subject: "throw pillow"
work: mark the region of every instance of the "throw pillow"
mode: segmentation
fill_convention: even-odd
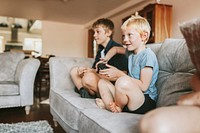
[[[188,48],[190,55],[192,61],[196,68],[198,73],[200,74],[200,18],[197,18],[195,19],[183,22],[184,23],[180,24],[180,29],[187,43]]]

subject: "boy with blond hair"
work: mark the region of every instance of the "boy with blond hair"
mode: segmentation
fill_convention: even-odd
[[[148,21],[144,18],[138,15],[131,17],[123,23],[121,27],[123,38],[123,43],[126,48],[118,47],[113,47],[102,60],[105,62],[109,61],[110,58],[116,54],[124,54],[128,55],[128,75],[115,68],[117,73],[118,78],[114,85],[109,81],[105,79],[100,79],[98,86],[101,99],[99,98],[96,99],[96,104],[100,107],[111,111],[116,113],[119,112],[127,112],[134,113],[143,114],[155,108],[156,106],[157,93],[157,89],[155,85],[157,78],[159,69],[157,59],[155,54],[150,48],[146,48],[146,44],[149,38],[150,32],[150,27]],[[100,74],[105,75],[110,75],[106,68],[105,70],[100,70]],[[114,68],[113,66],[106,64],[108,68]]]

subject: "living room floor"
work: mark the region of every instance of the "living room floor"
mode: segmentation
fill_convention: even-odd
[[[54,124],[52,116],[50,113],[50,108],[49,104],[42,104],[41,101],[48,99],[48,95],[49,93],[45,91],[49,91],[50,90],[45,88],[47,87],[44,87],[41,91],[40,98],[38,92],[35,92],[34,105],[31,106],[31,110],[29,115],[27,115],[26,116],[24,107],[6,108],[0,109],[0,123],[9,123],[26,122],[42,120],[47,120],[49,124],[50,124],[54,131],[54,133],[66,133],[58,123],[58,127],[55,127]]]

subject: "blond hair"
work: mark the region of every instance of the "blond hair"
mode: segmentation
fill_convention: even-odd
[[[133,28],[142,35],[144,33],[148,33],[147,38],[145,41],[146,44],[148,40],[150,35],[151,28],[148,21],[143,17],[140,16],[136,14],[137,15],[133,15],[124,22],[121,27],[122,31],[123,29],[125,30],[128,26],[132,26],[132,28]]]

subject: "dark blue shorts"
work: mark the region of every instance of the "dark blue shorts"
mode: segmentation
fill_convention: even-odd
[[[145,98],[145,100],[142,106],[141,106],[137,109],[133,111],[129,110],[129,107],[128,109],[127,105],[124,107],[122,111],[124,112],[133,113],[140,114],[144,114],[149,111],[156,108],[156,102],[150,98],[148,94],[144,94]]]

